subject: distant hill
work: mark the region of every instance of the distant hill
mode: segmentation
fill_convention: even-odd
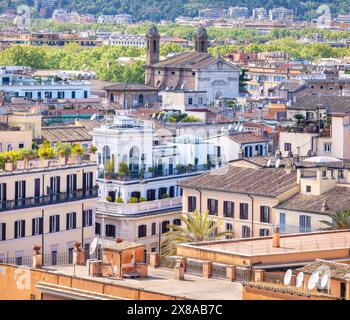
[[[350,0],[330,0],[326,1],[318,0],[305,1],[293,0],[170,0],[76,0],[57,0],[57,7],[67,8],[70,11],[76,11],[80,13],[88,13],[96,15],[103,14],[110,14],[129,13],[137,20],[151,20],[158,21],[163,19],[172,20],[181,15],[192,16],[196,16],[199,9],[210,7],[214,7],[227,8],[231,6],[246,6],[250,9],[257,7],[265,7],[267,10],[276,7],[283,6],[294,9],[295,16],[302,18],[310,18],[315,16],[315,9],[321,4],[327,4],[331,9],[333,15],[338,14],[346,14],[350,13]],[[24,3],[30,6],[34,6],[34,0],[0,0],[0,10],[13,9],[18,5]]]

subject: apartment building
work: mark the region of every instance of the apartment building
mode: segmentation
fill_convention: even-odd
[[[288,79],[294,79],[302,72],[299,70],[285,68],[257,66],[247,66],[246,68],[247,90],[251,95],[256,97],[267,96],[270,89],[274,87]]]
[[[293,10],[282,7],[277,7],[279,8],[274,8],[270,10],[269,11],[269,20],[274,21],[282,21],[293,20]]]
[[[272,168],[258,169],[229,165],[229,166],[218,169],[184,181],[178,184],[183,188],[183,214],[189,214],[197,209],[200,213],[208,210],[209,214],[215,218],[222,218],[223,222],[218,231],[234,231],[234,237],[241,238],[264,236],[271,234],[272,224],[275,220],[273,208],[282,201],[286,200],[298,192],[298,186],[296,178],[296,172],[287,172],[283,169],[276,169]]]
[[[95,185],[96,167],[94,159],[81,162],[73,159],[66,163],[60,159],[34,159],[29,161],[24,160],[5,164],[5,169],[0,171],[0,209],[1,213],[0,222],[1,229],[0,258],[15,258],[20,262],[23,257],[31,254],[33,245],[38,244],[42,246],[44,254],[51,254],[55,256],[63,251],[72,253],[74,241],[81,242],[86,249],[94,236],[94,222],[95,204],[97,196],[97,189]]]
[[[163,233],[168,232],[168,224],[180,224],[181,210],[181,188],[177,187],[178,182],[190,176],[197,175],[207,169],[202,165],[186,165],[180,162],[180,155],[171,135],[171,141],[166,141],[167,137],[157,136],[152,122],[133,119],[126,116],[119,115],[114,117],[113,123],[109,123],[96,128],[92,131],[93,143],[97,147],[98,161],[98,172],[99,198],[96,214],[96,233],[107,238],[121,237],[127,241],[138,242],[145,244],[145,253],[159,251],[159,245]]]
[[[144,48],[146,44],[146,37],[143,35],[133,35],[116,33],[112,33],[109,37],[109,38],[104,41],[104,44],[109,45],[119,45],[134,46],[140,48]]]
[[[230,18],[237,19],[248,18],[249,16],[249,9],[246,7],[241,7],[235,6],[237,7],[229,7],[228,10],[228,15]]]
[[[268,16],[267,12],[265,8],[261,7],[262,8],[254,8],[252,11],[252,18],[255,19],[261,20],[265,20],[269,17]]]

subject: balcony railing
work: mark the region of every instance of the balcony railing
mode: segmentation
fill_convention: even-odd
[[[158,200],[141,202],[139,203],[117,203],[102,201],[97,201],[97,207],[98,211],[103,212],[108,212],[114,214],[135,214],[163,209],[181,207],[182,203],[182,197],[177,197],[175,198],[170,198]]]
[[[196,173],[199,172],[203,172],[207,170],[209,166],[205,165],[198,165],[196,166],[183,166],[171,169],[160,169],[156,167],[153,167],[151,172],[148,171],[144,172],[133,172],[129,174],[123,175],[118,174],[120,173],[108,173],[102,171],[98,172],[98,179],[114,180],[125,181],[129,181],[149,179],[161,177],[176,176],[176,175]]]
[[[56,194],[50,195],[46,195],[38,197],[33,197],[15,200],[11,200],[0,202],[0,212],[3,211],[22,209],[33,207],[56,204],[66,202],[78,201],[84,199],[97,198],[98,194],[98,187],[96,186],[87,190],[81,190],[81,189],[71,192],[64,192]]]

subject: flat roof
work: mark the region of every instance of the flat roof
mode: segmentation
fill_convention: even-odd
[[[158,268],[156,269],[148,268],[148,277],[136,279],[118,279],[107,277],[93,277],[88,275],[88,267],[76,265],[75,270],[73,265],[68,266],[55,266],[55,268],[50,267],[44,269],[72,276],[74,275],[81,279],[87,279],[122,286],[164,294],[192,300],[242,300],[242,287],[241,283],[235,282],[230,282],[224,279],[217,279],[213,278],[207,279],[200,276],[185,273],[185,280],[181,281],[175,279],[175,273],[173,269]]]
[[[339,249],[350,248],[350,230],[340,230],[338,231],[329,231],[298,234],[281,235],[280,240],[280,247],[276,248],[272,247],[272,237],[265,237],[241,239],[233,240],[219,241],[185,244],[181,244],[178,246],[189,246],[201,250],[205,250],[249,257],[258,256],[264,256],[295,253],[320,251],[327,250],[335,250]]]

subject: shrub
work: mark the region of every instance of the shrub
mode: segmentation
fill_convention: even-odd
[[[94,153],[98,150],[97,149],[95,146],[91,145],[89,149],[91,153],[95,154]]]
[[[109,174],[114,172],[114,162],[110,160],[107,160],[105,164],[105,170],[108,174],[109,172]]]
[[[147,200],[143,197],[140,197],[139,200],[139,202],[145,202]]]
[[[128,165],[124,162],[120,162],[119,165],[118,169],[118,173],[120,176],[124,176],[129,174],[129,170]]]
[[[138,203],[138,198],[136,197],[130,197],[128,201],[128,203]]]
[[[161,195],[161,199],[165,199],[170,197],[169,196],[167,193],[164,193]]]
[[[44,158],[51,159],[56,157],[57,155],[57,153],[47,140],[42,145],[38,150],[38,155],[40,158]]]
[[[122,198],[121,197],[117,197],[115,201],[117,203],[123,203],[124,202]]]
[[[112,202],[112,197],[110,196],[106,196],[106,201],[108,202]]]
[[[79,155],[83,156],[85,152],[85,151],[84,147],[79,144],[75,144],[73,145],[71,150],[73,155]]]

